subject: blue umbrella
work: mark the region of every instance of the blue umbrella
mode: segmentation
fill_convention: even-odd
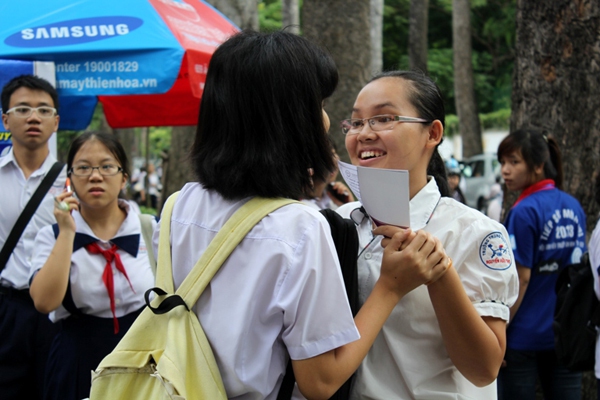
[[[0,15],[4,16],[0,29],[0,60],[34,60],[55,62],[56,80],[61,102],[61,129],[84,129],[89,122],[89,109],[94,107],[97,100],[101,101],[109,124],[113,127],[192,125],[196,123],[199,104],[209,60],[216,47],[239,28],[202,0],[26,0],[1,2]],[[71,126],[63,125],[68,121],[74,121]]]

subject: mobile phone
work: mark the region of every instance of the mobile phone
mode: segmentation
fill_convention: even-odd
[[[327,185],[327,191],[335,198],[343,203],[348,203],[350,199],[349,197],[349,193],[346,191],[342,192],[344,193],[339,193],[334,187],[334,182],[332,182]]]

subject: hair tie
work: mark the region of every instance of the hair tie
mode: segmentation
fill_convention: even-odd
[[[542,136],[545,142],[548,143],[548,139],[546,135],[542,134]]]

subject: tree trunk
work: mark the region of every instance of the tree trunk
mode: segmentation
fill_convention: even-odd
[[[371,76],[371,46],[369,17],[370,13],[370,0],[357,0],[350,2],[343,0],[304,0],[302,11],[303,31],[305,36],[319,42],[330,51],[337,65],[340,77],[338,87],[332,97],[326,101],[325,108],[331,120],[331,137],[336,145],[340,158],[345,161],[349,161],[345,148],[344,139],[338,124],[342,119],[349,118],[357,94]]]
[[[301,33],[300,32],[300,11],[299,4],[298,0],[282,0],[282,27],[286,29],[286,31],[297,34]]]
[[[428,39],[428,14],[429,0],[411,0],[410,4],[409,21],[409,38],[408,42],[409,68],[412,70],[420,70],[427,73]]]
[[[370,0],[370,20],[371,28],[370,26],[371,47],[371,73],[374,75],[382,71],[383,65],[382,37],[383,35],[383,16],[384,0]]]
[[[564,189],[578,199],[588,215],[587,227],[589,233],[595,225],[600,207],[594,201],[593,175],[600,165],[600,34],[600,5],[598,1],[574,0],[555,0],[550,2],[534,0],[520,0],[517,4],[516,56],[512,95],[511,130],[530,127],[542,130],[556,138],[561,147],[565,180]]]
[[[195,126],[181,126],[172,128],[171,145],[167,155],[163,158],[163,172],[162,183],[163,187],[161,205],[162,206],[170,194],[182,188],[186,182],[192,181],[196,180],[188,160],[188,154],[194,140],[196,128]],[[251,29],[258,30],[259,26],[258,15],[258,5],[257,0],[207,0],[212,5],[231,20],[242,29]]]
[[[136,136],[134,128],[128,128],[126,129],[114,129],[114,131],[111,129],[114,133],[114,134],[122,145],[126,152],[130,162],[130,168],[133,173],[134,164],[133,165],[136,154],[135,143]],[[126,189],[127,198],[130,198],[131,193],[128,186]],[[106,130],[107,133],[111,131]]]
[[[258,0],[207,0],[207,2],[217,9],[238,26],[242,29],[248,29],[259,30],[258,8]]]
[[[464,158],[483,153],[483,148],[481,136],[481,130],[474,90],[474,78],[472,62],[472,44],[471,37],[470,0],[453,0],[452,4],[453,42],[453,53],[455,100],[459,123],[459,130],[462,138]]]
[[[195,136],[196,126],[181,126],[177,127],[173,127],[171,135],[171,145],[167,157],[163,159],[163,170],[162,183],[163,187],[161,204],[173,193],[181,189],[185,183],[196,180],[188,159],[189,151],[192,146]]]

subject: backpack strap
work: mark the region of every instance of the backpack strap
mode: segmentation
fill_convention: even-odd
[[[62,170],[65,164],[61,162],[56,161],[47,173],[26,205],[11,230],[0,252],[0,272],[3,270],[20,238],[22,234],[39,205]]]
[[[156,259],[152,243],[152,239],[153,229],[152,222],[155,218],[153,216],[146,214],[138,214],[141,226],[141,232],[146,245],[148,258],[151,266],[152,272],[156,278]]]
[[[271,199],[255,197],[250,200],[240,207],[219,231],[188,275],[177,290],[176,294],[181,297],[186,305],[194,305],[214,275],[223,263],[246,235],[261,219],[278,208],[297,201],[289,199]],[[166,202],[161,220],[161,228],[159,240],[159,246],[157,276],[157,286],[164,288],[167,293],[173,293],[174,289],[172,275],[170,233],[171,217],[174,201],[171,196]]]

